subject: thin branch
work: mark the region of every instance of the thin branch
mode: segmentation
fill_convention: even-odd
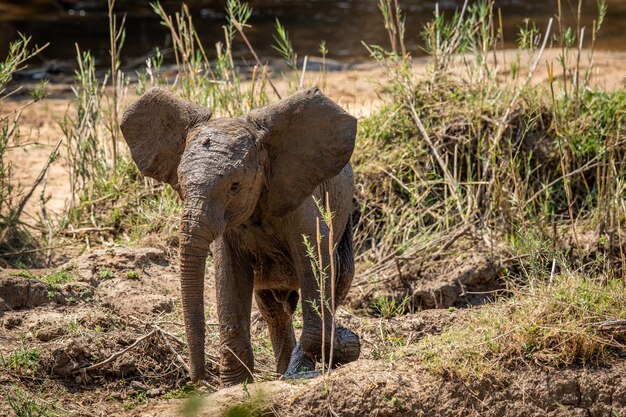
[[[113,354],[108,358],[102,361],[92,365],[82,368],[77,369],[71,372],[71,374],[76,374],[93,370],[98,369],[110,363],[127,352],[131,350],[137,346],[143,341],[157,334],[158,330],[154,329],[152,331],[137,339],[135,342],[124,349]]]
[[[236,359],[243,365],[245,369],[249,372],[250,376],[253,376],[253,374],[249,367],[245,364],[233,350],[229,347],[225,345],[226,349],[235,356]]]
[[[601,322],[592,323],[589,325],[597,327],[602,331],[609,332],[622,332],[626,331],[626,319],[618,319],[616,320],[609,320]]]
[[[256,62],[260,67],[265,66],[261,62],[244,32],[243,28],[239,22],[233,21],[234,26],[242,37],[246,45],[253,56]],[[264,71],[263,73],[266,79],[272,88],[278,99],[283,99],[267,73]]]
[[[413,103],[410,99],[407,104],[415,123],[426,141],[432,150],[435,157],[446,179],[446,184],[450,189],[458,209],[460,215],[464,222],[467,222],[459,200],[458,187],[457,181],[453,178],[448,169],[445,162],[440,155],[426,130],[418,115]]]

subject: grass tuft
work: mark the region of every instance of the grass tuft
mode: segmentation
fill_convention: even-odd
[[[626,348],[626,336],[623,331],[611,331],[611,323],[626,320],[626,287],[623,281],[616,279],[590,279],[577,274],[563,274],[553,278],[553,282],[534,280],[510,299],[502,300],[463,317],[440,335],[426,337],[406,350],[405,354],[416,355],[433,373],[462,377],[479,376],[502,373],[506,369],[532,364],[555,367],[574,364],[585,364],[596,365],[610,360],[617,352]]]
[[[17,386],[13,386],[9,389],[3,390],[9,406],[15,415],[17,417],[55,417],[60,415],[55,406],[34,399],[33,394],[28,392]]]
[[[0,363],[2,367],[10,371],[21,373],[36,369],[39,363],[40,354],[38,350],[25,347],[14,351],[7,356],[0,358]]]

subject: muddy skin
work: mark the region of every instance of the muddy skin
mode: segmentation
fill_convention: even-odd
[[[324,324],[313,304],[320,305],[319,290],[303,240],[303,236],[315,243],[318,219],[322,238],[322,265],[330,265],[328,226],[324,224],[314,198],[323,201],[328,197],[333,216],[333,255],[336,269],[335,296],[337,306],[344,301],[354,275],[351,212],[353,189],[353,175],[349,160],[353,152],[357,120],[314,88],[252,111],[244,117],[209,120],[211,112],[180,99],[161,89],[151,89],[125,112],[121,128],[135,161],[143,174],[172,185],[185,201],[180,228],[181,291],[192,382],[204,379],[204,267],[210,247],[214,256],[220,339],[220,379],[224,386],[251,380],[254,367],[250,335],[250,313],[253,293],[268,327],[279,373],[293,376],[302,370],[313,370],[322,350],[322,330],[331,335],[330,311],[326,311]],[[334,344],[335,365],[357,360],[360,350],[359,338],[347,329],[337,328]],[[292,323],[292,316],[298,301],[298,290],[301,294],[304,328],[297,346]],[[332,293],[329,278],[324,293]],[[330,340],[326,340],[326,351],[329,358]]]

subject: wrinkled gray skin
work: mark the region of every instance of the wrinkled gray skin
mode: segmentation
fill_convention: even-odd
[[[333,213],[336,274],[336,305],[340,304],[348,292],[354,272],[351,221],[350,216],[353,191],[353,176],[349,160],[353,151],[356,131],[356,120],[316,89],[300,92],[238,118],[211,119],[210,111],[183,100],[161,89],[154,88],[147,92],[125,112],[121,128],[134,160],[143,174],[172,185],[185,202],[180,227],[180,260],[182,303],[190,360],[191,379],[195,382],[205,378],[204,348],[205,326],[203,293],[205,264],[210,245],[214,256],[221,354],[220,374],[223,386],[252,380],[253,356],[250,338],[251,303],[253,292],[259,308],[268,326],[279,373],[291,376],[314,369],[316,360],[321,357],[322,337],[322,321],[312,302],[319,306],[319,290],[303,241],[303,234],[315,243],[316,221],[320,214],[313,198],[323,199],[327,191]],[[357,360],[360,350],[359,338],[349,330],[338,328],[334,343],[334,365]],[[298,289],[302,294],[303,331],[297,346],[292,323],[292,316],[299,298]],[[327,227],[321,222],[323,265],[329,265]],[[326,335],[331,333],[330,313],[326,311]],[[326,336],[326,350],[328,359],[330,338]],[[326,286],[326,294],[330,294],[330,281]]]

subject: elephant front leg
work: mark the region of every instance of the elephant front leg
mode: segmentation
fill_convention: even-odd
[[[286,302],[279,302],[272,290],[257,290],[255,293],[257,304],[262,315],[268,326],[272,346],[276,360],[276,365],[277,373],[284,374],[287,370],[291,354],[296,342],[292,321],[292,311],[287,311],[289,303],[293,298],[295,293],[294,308],[297,303],[297,291],[293,291],[285,295]]]
[[[216,272],[217,309],[218,314],[220,343],[220,380],[223,387],[248,381],[252,381],[254,368],[253,353],[250,338],[250,323],[253,282],[253,273],[250,263],[245,260],[234,256],[234,252],[222,238],[215,242],[214,253]]]
[[[285,376],[290,378],[309,375],[314,371],[316,362],[323,359],[326,363],[335,366],[348,363],[358,359],[360,352],[360,341],[357,335],[350,330],[337,326],[333,333],[332,324],[331,299],[334,298],[336,303],[343,298],[345,294],[335,294],[335,297],[331,297],[331,279],[327,276],[323,281],[324,289],[320,292],[320,286],[315,274],[311,269],[309,259],[303,256],[300,263],[302,276],[301,282],[303,321],[303,330],[300,339],[292,353],[288,369]],[[327,249],[327,244],[323,239],[322,244],[322,266],[329,266],[329,258]],[[341,262],[335,256],[335,265],[338,278],[342,279],[346,273]],[[333,354],[331,363],[331,338],[333,342]],[[324,346],[324,355],[322,355],[322,346]]]

